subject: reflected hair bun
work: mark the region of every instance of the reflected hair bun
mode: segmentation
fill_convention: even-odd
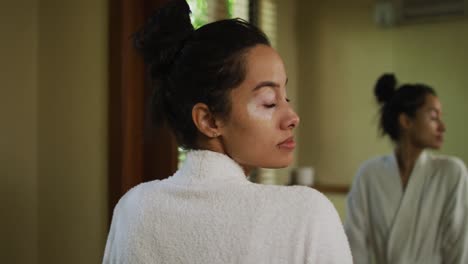
[[[386,73],[388,74],[383,74],[377,81],[374,89],[374,93],[379,104],[384,104],[388,102],[394,95],[396,90],[397,80],[394,74],[390,74]]]

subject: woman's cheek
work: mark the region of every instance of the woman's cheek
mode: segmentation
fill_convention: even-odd
[[[263,103],[260,102],[256,100],[253,100],[247,104],[247,112],[249,116],[250,117],[254,119],[263,120],[271,120],[273,117],[273,108],[266,108]]]

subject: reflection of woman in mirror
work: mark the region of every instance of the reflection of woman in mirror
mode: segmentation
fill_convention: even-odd
[[[294,146],[293,131],[299,123],[299,118],[289,104],[286,93],[287,78],[282,60],[259,29],[246,22],[237,19],[214,22],[194,30],[190,22],[189,8],[184,0],[174,0],[154,14],[143,30],[136,34],[136,43],[145,58],[155,91],[153,109],[159,117],[171,127],[180,145],[189,150],[185,162],[175,174],[167,179],[140,184],[127,192],[115,207],[103,263],[345,263],[351,263],[351,255],[344,231],[337,214],[331,203],[321,194],[310,188],[260,185],[249,182],[246,175],[256,167],[278,168],[287,166],[292,162]]]
[[[355,263],[422,263],[426,264],[437,263],[468,263],[468,178],[465,164],[459,158],[430,154],[425,149],[438,149],[442,146],[445,126],[442,120],[442,109],[441,104],[435,92],[431,87],[421,84],[404,84],[397,89],[395,76],[386,73],[378,81],[375,88],[375,94],[380,106],[380,127],[383,133],[389,136],[395,145],[394,153],[369,160],[362,165],[358,172],[347,200],[347,216],[345,228],[349,239]]]

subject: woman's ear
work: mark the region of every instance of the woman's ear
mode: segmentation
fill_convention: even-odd
[[[211,112],[206,104],[202,103],[196,103],[192,109],[192,118],[195,125],[201,133],[210,138],[214,138],[220,135],[216,120],[214,116]]]
[[[412,124],[412,120],[411,119],[408,115],[404,113],[400,113],[399,116],[399,124],[402,129],[406,130],[410,128]]]

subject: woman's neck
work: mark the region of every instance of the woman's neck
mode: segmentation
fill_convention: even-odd
[[[412,172],[416,162],[423,150],[422,148],[416,147],[414,145],[405,143],[401,141],[397,146],[395,150],[395,154],[396,156],[403,188],[405,188],[409,180],[409,178]]]

